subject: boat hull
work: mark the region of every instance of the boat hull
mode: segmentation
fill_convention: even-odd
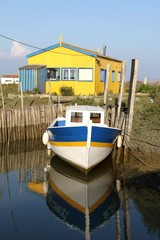
[[[75,166],[84,172],[88,172],[99,163],[105,159],[111,152],[113,148],[115,140],[120,133],[120,129],[105,127],[100,127],[89,125],[90,126],[57,127],[52,127],[47,129],[49,136],[49,143],[55,153],[60,157],[69,163]]]
[[[74,165],[83,172],[87,172],[89,171],[95,166],[106,158],[111,152],[113,148],[114,147],[109,147],[105,148],[103,147],[99,148],[93,147],[88,148],[84,146],[80,147],[79,146],[77,147],[66,146],[60,147],[54,146],[54,144],[55,143],[51,142],[50,143],[54,152],[65,161],[66,161],[72,165]]]
[[[83,231],[89,233],[106,222],[119,208],[120,204],[119,198],[117,193],[114,187],[114,176],[110,161],[105,161],[90,173],[87,176],[81,173],[62,161],[56,156],[54,156],[51,161],[51,165],[47,167],[48,177],[48,190],[46,196],[46,201],[49,208],[55,216],[57,216],[64,223],[70,226]]]

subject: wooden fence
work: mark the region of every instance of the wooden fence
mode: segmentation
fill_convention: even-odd
[[[52,105],[47,105],[30,107],[22,109],[22,108],[18,109],[2,110],[0,112],[0,142],[6,142],[24,140],[41,138],[46,129],[57,116],[61,116],[64,115],[65,110],[65,106],[61,104],[58,105],[56,104]],[[117,110],[115,107],[108,108],[106,119],[108,120],[106,121],[109,126],[113,127],[115,126]],[[124,112],[121,112],[121,117],[119,118],[119,122],[117,126],[122,129],[123,129]]]
[[[44,132],[45,130],[56,117],[62,115],[63,110],[62,109],[62,105],[57,106],[56,104],[54,105],[48,105],[31,107],[22,109],[21,107],[20,109],[2,110],[0,112],[0,142],[7,142],[11,141],[24,140],[36,138],[40,138]]]

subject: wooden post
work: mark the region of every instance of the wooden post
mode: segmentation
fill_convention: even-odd
[[[120,109],[121,110],[122,99],[124,84],[126,69],[126,62],[123,61],[122,64],[121,73],[120,86],[117,105],[118,106],[117,110],[115,123],[115,127],[119,127]]]
[[[25,139],[25,115],[24,106],[23,91],[22,86],[22,82],[20,82],[20,86],[21,96],[21,111],[20,116],[21,114],[20,123],[21,123],[20,126],[20,137],[21,139]]]
[[[109,82],[110,68],[110,64],[107,64],[106,77],[105,87],[104,92],[104,98],[105,112],[105,123],[106,121],[107,116],[108,102],[108,88]]]
[[[127,133],[127,137],[126,137],[128,144],[130,140],[130,136],[131,134],[133,121],[134,107],[135,98],[136,86],[137,80],[138,64],[138,59],[132,59],[131,71],[130,82],[129,92],[128,101],[128,110],[127,108],[128,122],[126,128]]]
[[[22,82],[20,82],[20,86],[21,96],[21,105],[22,111],[23,113],[24,106],[23,95]]]
[[[7,121],[5,108],[4,99],[3,93],[2,84],[0,84],[1,88],[1,92],[2,102],[3,109],[2,114],[3,119],[2,124],[3,124],[2,128],[4,128],[4,134],[6,143],[8,139],[7,128]]]
[[[114,127],[115,123],[115,114],[116,110],[115,107],[112,107],[111,110],[111,127]]]
[[[51,86],[50,77],[49,79],[49,104],[52,104],[51,97]]]
[[[130,217],[129,204],[128,197],[128,193],[124,180],[123,182],[123,201],[124,217],[124,232],[126,233],[124,233],[126,237],[127,240],[130,240],[131,238],[131,226]]]
[[[1,92],[2,102],[3,110],[5,110],[4,102],[4,98],[3,93],[2,84],[0,83],[1,88]]]

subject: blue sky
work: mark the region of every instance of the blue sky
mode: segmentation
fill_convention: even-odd
[[[99,47],[102,53],[103,45],[107,45],[107,55],[119,59],[126,61],[127,67],[126,79],[130,78],[130,70],[131,60],[135,58],[139,59],[138,79],[141,80],[146,76],[149,80],[160,80],[160,0],[120,0],[101,0],[97,1],[89,0],[83,0],[79,1],[73,0],[64,0],[58,1],[50,0],[46,1],[38,0],[28,0],[26,1],[18,0],[11,1],[7,0],[0,2],[0,34],[37,47],[44,48],[52,45],[58,43],[60,34],[62,34],[62,40],[74,45],[96,51]],[[5,74],[14,74],[18,73],[18,68],[27,64],[26,54],[36,51],[36,49],[8,40],[0,36],[0,75]]]

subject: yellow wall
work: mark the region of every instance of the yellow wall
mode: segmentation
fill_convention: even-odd
[[[73,81],[69,80],[65,81],[66,80],[54,81],[46,82],[46,93],[52,92],[59,94],[59,90],[61,86],[65,86],[72,87],[74,91],[75,95],[92,95],[102,93],[104,92],[104,83],[100,81],[100,69],[106,69],[107,63],[111,63],[110,79],[109,86],[109,92],[111,89],[114,93],[118,93],[119,86],[118,79],[118,71],[121,71],[121,62],[112,61],[102,57],[95,58],[79,52],[69,49],[65,48],[62,46],[57,48],[32,56],[28,58],[28,64],[42,64],[46,65],[46,68],[93,68],[93,82],[85,81],[78,81],[78,73],[77,75],[77,79]],[[112,70],[115,70],[116,76],[116,80],[113,84],[111,80],[112,74]],[[100,63],[97,63],[97,59],[98,61]]]
[[[110,65],[109,82],[108,89],[109,93],[111,91],[112,93],[117,94],[119,91],[120,82],[118,82],[118,72],[122,72],[121,71],[122,62],[118,61],[114,61],[109,59],[104,59],[106,58],[99,57],[96,62],[96,90],[97,94],[99,93],[103,93],[104,91],[104,82],[101,82],[100,79],[100,69],[107,69],[107,64],[111,64]],[[112,70],[116,71],[115,72],[115,82],[112,82]]]
[[[92,57],[63,47],[59,47],[54,50],[45,52],[28,58],[28,64],[42,64],[46,65],[47,68],[51,67],[64,68],[62,67],[69,68],[92,68],[93,70],[93,80],[92,82],[82,81],[84,82],[67,80],[67,81],[63,80],[57,81],[50,81],[51,88],[51,92],[55,92],[59,94],[59,90],[61,86],[69,86],[73,87],[75,95],[83,95],[94,94],[95,92],[95,83],[94,85],[95,78],[94,74],[95,72],[93,68],[94,68],[95,58]],[[49,91],[49,84],[50,83],[46,82],[46,93],[50,92]]]

